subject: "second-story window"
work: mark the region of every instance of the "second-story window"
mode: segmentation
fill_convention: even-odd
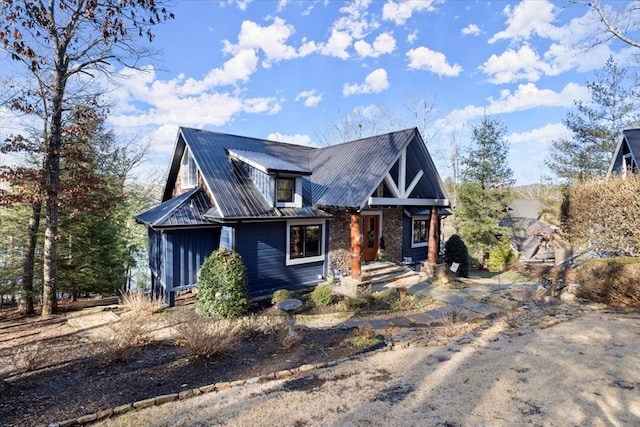
[[[295,178],[277,178],[276,185],[277,203],[290,203],[294,202],[295,191],[296,187]]]
[[[197,184],[197,168],[194,160],[190,153],[190,149],[186,148],[182,158],[181,165],[181,184],[180,184],[183,189],[187,189],[195,187]]]

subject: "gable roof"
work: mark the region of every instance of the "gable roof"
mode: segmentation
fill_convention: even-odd
[[[201,216],[211,208],[211,204],[203,189],[197,187],[189,191],[136,216],[137,221],[152,227],[188,226],[189,225],[197,226],[211,224]]]
[[[515,199],[511,201],[508,207],[508,212],[511,217],[518,218],[539,219],[543,210],[546,206],[540,200],[534,199]]]
[[[137,217],[139,221],[149,224],[160,224],[160,212],[167,212],[178,207],[172,192],[177,180],[183,153],[189,149],[202,179],[203,195],[209,194],[214,201],[199,216],[212,220],[262,219],[288,217],[325,217],[330,216],[318,208],[335,206],[361,209],[368,205],[374,193],[391,173],[400,174],[399,170],[406,171],[407,179],[412,181],[410,187],[402,197],[413,197],[416,205],[423,204],[426,199],[438,200],[439,205],[448,206],[448,198],[434,164],[416,128],[361,139],[354,141],[322,148],[309,147],[188,128],[180,128],[163,194],[162,205]],[[265,173],[297,175],[302,179],[303,208],[277,208],[270,205],[250,177],[245,163]],[[401,156],[405,159],[402,167],[397,165]]]
[[[629,155],[636,167],[636,169],[640,169],[640,128],[633,129],[629,129],[623,130],[618,142],[618,144],[614,153],[608,174],[621,172],[623,165],[623,157]]]

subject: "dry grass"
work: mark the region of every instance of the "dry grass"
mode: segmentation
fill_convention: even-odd
[[[243,330],[242,324],[229,320],[221,320],[208,318],[197,314],[191,311],[183,311],[179,314],[177,324],[173,326],[178,343],[187,347],[192,356],[206,358],[226,353],[231,351],[237,346]]]
[[[128,359],[137,353],[139,347],[148,344],[152,340],[151,333],[152,324],[147,317],[135,313],[126,316],[122,316],[121,321],[111,323],[108,328],[111,336],[95,343],[99,357],[99,363],[104,366],[123,361]]]
[[[48,358],[47,349],[39,342],[23,346],[16,349],[12,356],[15,365],[20,371],[29,372],[38,369],[44,366]]]
[[[135,313],[154,314],[159,312],[166,307],[162,299],[154,296],[154,295],[140,292],[124,293],[120,299],[120,304],[125,311],[130,311]]]

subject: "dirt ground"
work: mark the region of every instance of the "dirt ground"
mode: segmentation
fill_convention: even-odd
[[[97,424],[102,426],[281,425],[303,426],[328,425],[438,425],[442,426],[505,425],[640,425],[640,313],[619,313],[594,304],[529,305],[502,317],[482,319],[460,310],[450,312],[459,316],[436,319],[427,325],[400,324],[377,331],[394,345],[389,351],[365,353],[363,357],[288,378],[234,388],[125,414]],[[35,317],[21,320],[7,310],[0,313],[0,427],[44,424],[61,421],[123,404],[225,381],[245,379],[304,365],[335,360],[370,350],[351,345],[354,329],[305,329],[301,343],[286,349],[276,334],[261,334],[247,337],[233,353],[211,359],[191,360],[185,348],[161,339],[139,348],[125,361],[107,364],[94,336],[105,329],[104,325],[79,332],[68,324],[80,310],[82,304],[67,308],[68,312],[45,320]],[[500,291],[511,302],[517,302],[520,288]],[[47,357],[30,361],[29,356],[34,349]],[[441,303],[422,309],[447,312]],[[105,320],[114,314],[105,310]],[[97,303],[111,304],[115,301],[105,300]]]
[[[102,422],[99,426],[262,426],[271,425],[294,426],[504,426],[524,425],[545,426],[625,426],[640,425],[640,315],[602,311],[579,315],[555,325],[520,335],[499,321],[471,339],[436,347],[411,338],[391,351],[377,353],[293,378],[240,387],[134,412]]]

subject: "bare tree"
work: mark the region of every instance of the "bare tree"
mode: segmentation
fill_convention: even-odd
[[[640,0],[634,0],[627,2],[620,2],[615,4],[622,6],[618,8],[608,7],[603,7],[601,0],[573,0],[572,3],[580,4],[588,7],[595,11],[606,30],[608,34],[605,38],[595,43],[598,44],[605,43],[615,38],[633,47],[640,48],[640,39],[634,38],[633,33],[637,33],[640,26]]]
[[[35,80],[35,84],[23,90],[21,96],[12,101],[22,103],[21,108],[28,112],[30,105],[39,104],[42,122],[44,177],[43,199],[45,207],[45,226],[42,316],[48,316],[56,311],[58,217],[60,185],[60,163],[64,123],[69,110],[68,103],[77,104],[96,74],[112,72],[111,66],[117,63],[135,67],[140,59],[150,53],[133,40],[139,37],[153,41],[153,26],[174,16],[161,3],[150,0],[53,0],[18,1],[2,0],[3,25],[0,29],[0,42],[18,66]]]

